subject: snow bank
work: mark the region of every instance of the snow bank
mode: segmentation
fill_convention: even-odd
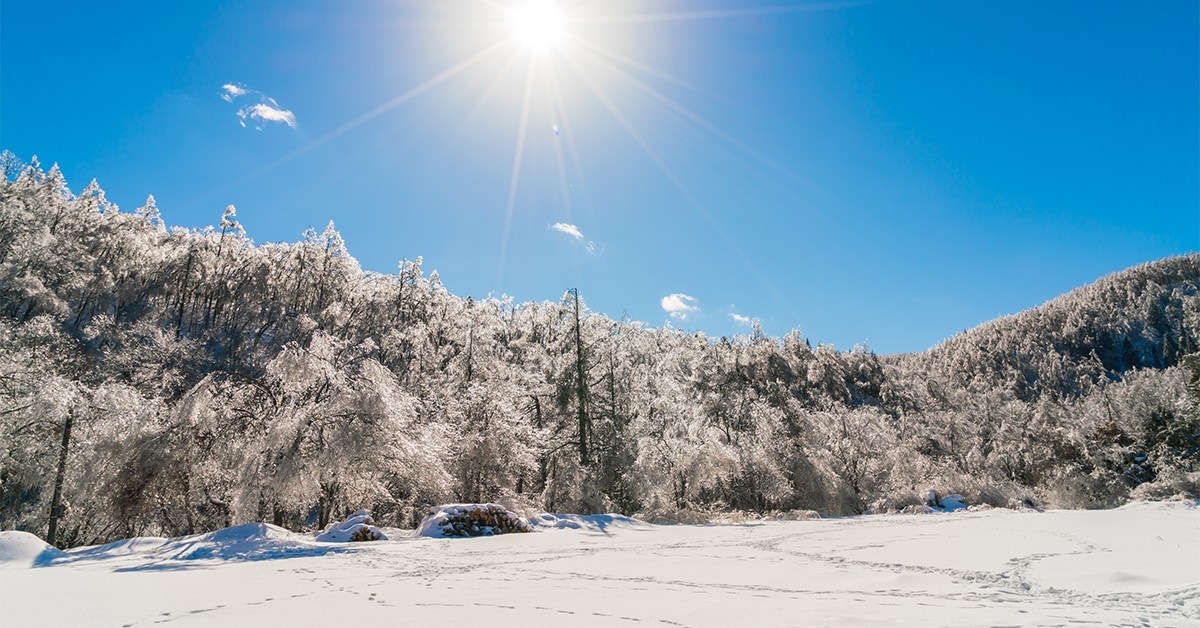
[[[920,514],[952,512],[969,510],[966,500],[961,494],[952,494],[940,497],[933,491],[928,491],[923,495],[924,503],[920,504],[911,504],[899,510],[903,514]],[[872,512],[886,512],[886,506],[876,506],[872,508]]]
[[[167,540],[157,547],[153,547],[147,538],[139,544],[144,548],[144,553],[168,560],[206,560],[210,559],[235,561],[277,558],[293,555],[312,555],[312,548],[303,538],[280,527],[264,523],[248,523],[212,532]],[[102,547],[103,550],[112,551],[124,542]]]
[[[371,541],[388,540],[387,535],[374,525],[375,521],[367,510],[359,510],[342,522],[331,523],[316,538],[317,542],[332,543],[360,542]]]
[[[536,530],[562,530],[567,529],[605,532],[611,528],[624,529],[651,528],[648,523],[619,514],[584,515],[550,513],[543,513],[529,518],[529,525]]]
[[[315,543],[312,535],[296,534],[277,526],[263,523],[248,523],[212,532],[175,538],[141,537],[122,540],[103,545],[75,548],[65,552],[49,546],[36,536],[24,532],[0,531],[0,567],[29,567],[120,560],[136,562],[141,569],[163,569],[176,562],[199,561],[251,561],[320,556],[345,550]],[[382,540],[388,538],[361,511],[343,522],[332,526],[315,539],[323,543],[351,541],[360,530],[367,530]]]
[[[964,496],[958,494],[946,495],[941,500],[940,507],[935,509],[944,512],[949,512],[968,509]]]
[[[65,553],[47,544],[40,538],[30,533],[18,531],[0,531],[0,568],[9,567],[29,567],[40,564],[45,564]]]
[[[498,504],[455,504],[440,506],[423,519],[417,531],[418,536],[438,538],[490,536],[509,533],[523,533],[532,531],[529,521],[499,505]]]
[[[1182,498],[1180,499],[1156,500],[1131,500],[1115,509],[1116,510],[1137,510],[1158,511],[1174,509],[1200,509],[1200,500],[1186,499]]]
[[[167,563],[210,560],[238,562],[300,557],[319,556],[340,550],[315,544],[311,536],[295,534],[278,526],[262,523],[248,523],[212,532],[169,539],[157,537],[142,537],[123,540],[104,545],[78,548],[60,554],[54,558],[56,564],[131,558],[152,560],[155,568],[166,568]]]

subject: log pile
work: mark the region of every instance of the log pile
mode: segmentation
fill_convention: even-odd
[[[343,522],[335,522],[330,524],[322,533],[318,535],[316,540],[320,542],[366,542],[384,540],[388,540],[386,535],[376,526],[373,518],[367,510],[361,510],[354,513]]]
[[[368,542],[381,540],[382,534],[371,525],[363,525],[358,527],[351,535],[350,542]]]
[[[436,523],[443,537],[469,537],[490,536],[502,534],[531,532],[532,528],[526,520],[501,506],[493,504],[472,504],[467,505],[444,507],[433,516],[440,518]]]

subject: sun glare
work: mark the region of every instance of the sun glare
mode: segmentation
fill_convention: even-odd
[[[550,2],[532,2],[515,9],[513,13],[512,26],[514,35],[518,41],[534,49],[543,50],[549,48],[560,40],[564,33],[564,22],[562,12]]]
[[[495,285],[502,283],[510,236],[524,185],[541,187],[537,194],[546,194],[550,185],[557,182],[561,198],[553,201],[569,219],[572,211],[574,180],[584,180],[581,150],[594,150],[595,144],[584,146],[573,132],[571,117],[594,119],[597,112],[607,111],[606,121],[623,130],[697,214],[712,224],[700,199],[695,198],[659,152],[651,127],[663,122],[696,132],[709,150],[736,151],[796,179],[790,171],[712,123],[655,86],[662,81],[697,93],[703,90],[640,58],[640,42],[652,38],[648,29],[662,23],[761,17],[841,6],[841,1],[737,8],[735,0],[713,0],[716,4],[733,3],[735,7],[722,9],[639,12],[643,0],[477,0],[473,2],[427,3],[445,17],[438,31],[462,57],[419,84],[280,159],[292,159],[426,93],[457,81],[472,85],[459,95],[479,95],[454,137],[479,114],[491,110],[506,116],[516,110],[515,134]],[[513,124],[507,117],[496,123]]]

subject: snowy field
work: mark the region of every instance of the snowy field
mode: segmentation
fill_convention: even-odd
[[[184,539],[140,539],[59,554],[24,533],[0,532],[0,626],[147,626],[151,625],[290,626],[457,626],[626,625],[713,626],[815,625],[1055,625],[1075,624],[1200,626],[1200,507],[1178,504],[1136,504],[1112,511],[1015,512],[1005,510],[706,526],[657,526],[598,517],[580,528],[472,539],[431,539],[388,528],[389,542],[333,545],[257,523]]]

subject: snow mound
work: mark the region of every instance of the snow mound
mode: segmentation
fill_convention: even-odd
[[[30,533],[18,531],[0,531],[0,568],[7,567],[29,567],[39,564],[43,564],[62,556],[63,552],[47,544],[40,538]]]
[[[530,522],[502,506],[490,504],[455,504],[440,506],[423,519],[417,531],[418,536],[439,538],[491,536],[510,533],[523,533],[533,531]]]
[[[317,542],[332,543],[361,542],[371,541],[388,540],[387,536],[376,526],[374,520],[367,510],[359,510],[342,522],[331,523],[316,538]]]
[[[968,509],[965,498],[961,495],[957,494],[952,494],[941,498],[941,507],[936,509],[945,512],[949,512]]]
[[[565,529],[606,532],[610,528],[622,528],[626,529],[649,528],[652,524],[626,516],[617,514],[584,515],[552,513],[543,513],[529,518],[529,525],[536,530],[561,530]]]
[[[346,550],[313,543],[313,536],[296,534],[277,526],[263,523],[248,523],[212,532],[175,538],[141,537],[126,539],[103,545],[75,548],[65,552],[50,547],[32,535],[19,532],[0,532],[0,566],[72,565],[78,563],[113,560],[134,561],[128,570],[181,569],[190,561],[224,561],[233,562],[321,556]]]
[[[1200,500],[1182,499],[1148,500],[1133,499],[1116,508],[1116,510],[1136,511],[1140,510],[1149,511],[1161,511],[1177,509],[1200,509]]]
[[[929,491],[924,495],[925,504],[914,504],[904,507],[900,512],[906,514],[942,513],[968,510],[968,506],[964,497],[959,494],[953,494],[940,497],[933,491]]]
[[[146,547],[150,553],[169,560],[206,560],[247,561],[300,556],[310,556],[322,554],[328,551],[315,547],[303,538],[280,527],[264,523],[248,523],[208,533],[168,540],[156,548]],[[110,545],[103,548],[117,549]]]
[[[799,509],[793,509],[779,514],[776,518],[781,521],[796,521],[817,520],[822,518],[819,512],[813,510]]]

